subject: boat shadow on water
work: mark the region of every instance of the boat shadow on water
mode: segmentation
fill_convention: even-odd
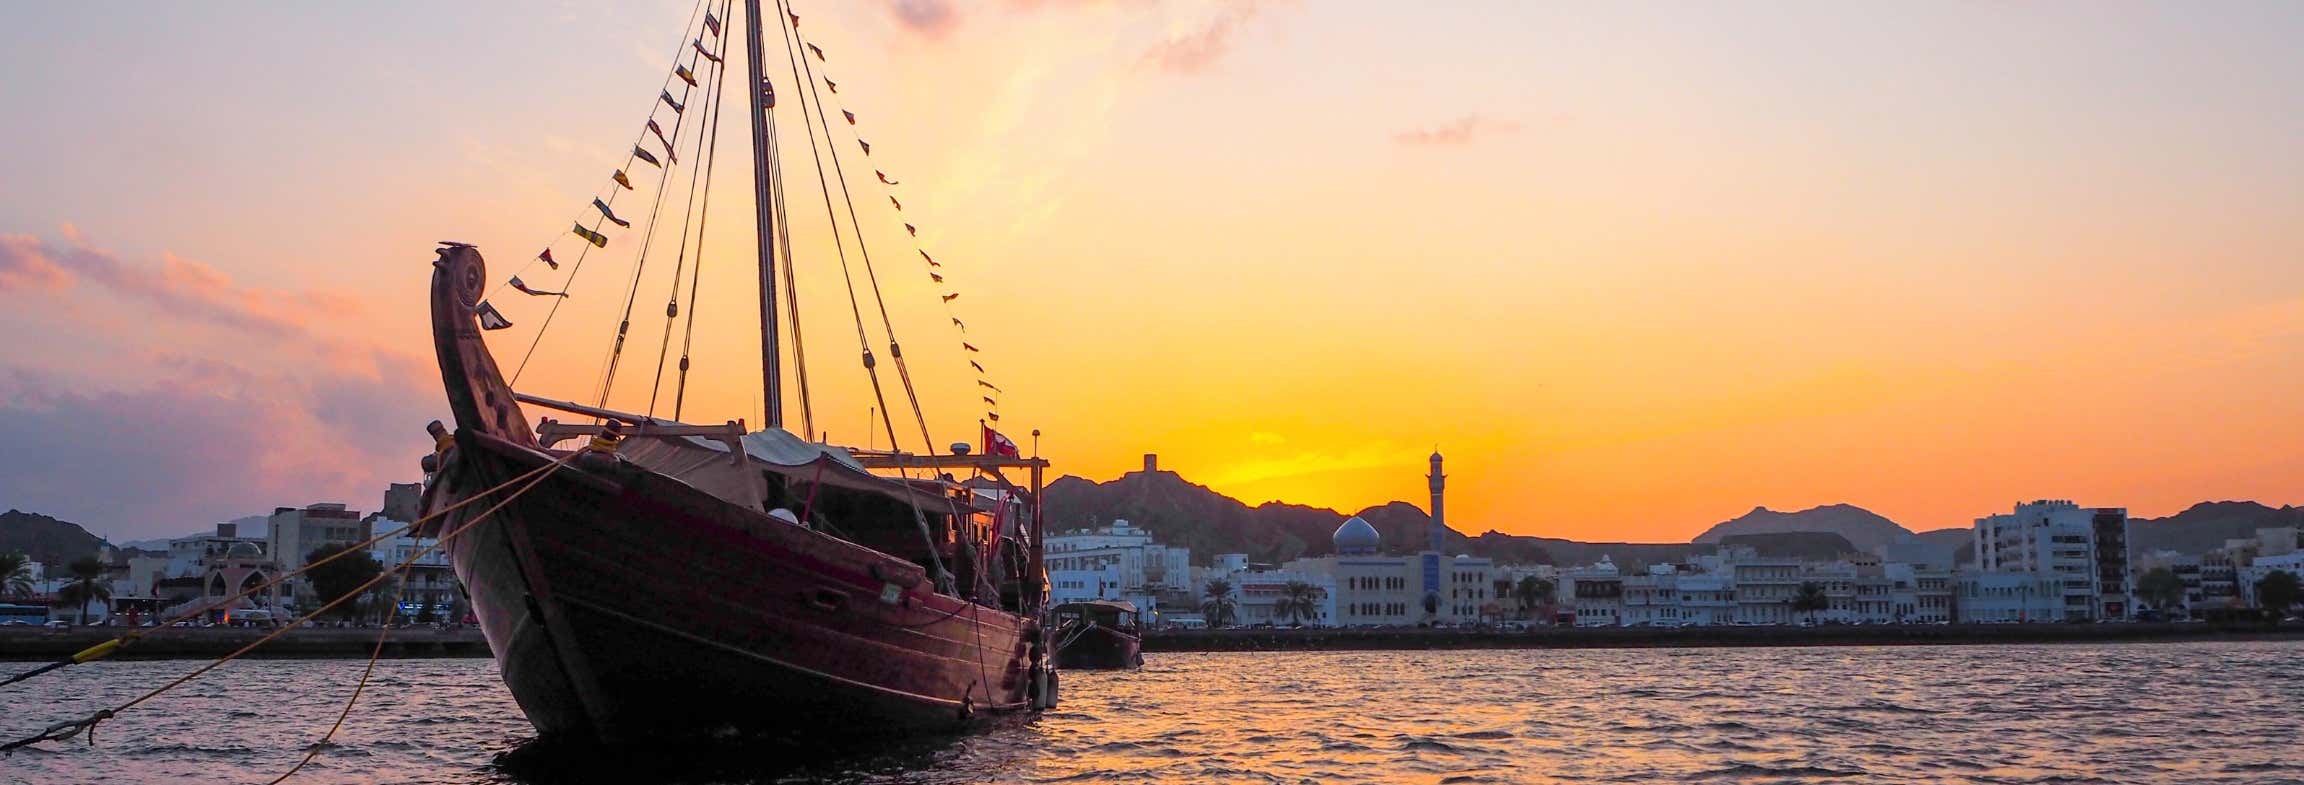
[[[981,776],[987,768],[1002,769],[1022,762],[999,759],[1030,754],[1030,746],[1002,742],[1027,729],[1031,716],[993,718],[968,729],[936,733],[918,733],[898,738],[858,738],[834,739],[730,733],[707,737],[608,745],[534,738],[497,755],[491,768],[510,781],[530,785],[588,785],[592,783],[658,783],[687,785],[816,782],[867,782],[894,785],[927,784]]]

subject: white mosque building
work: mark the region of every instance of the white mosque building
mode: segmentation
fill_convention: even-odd
[[[1337,555],[1293,560],[1282,566],[1283,571],[1330,576],[1334,585],[1332,626],[1448,624],[1468,624],[1496,616],[1505,599],[1496,595],[1493,579],[1498,570],[1492,559],[1458,555],[1446,558],[1440,548],[1445,538],[1443,457],[1436,452],[1430,456],[1431,519],[1426,550],[1410,555],[1383,555],[1381,534],[1369,523],[1357,515],[1342,523],[1331,536]]]

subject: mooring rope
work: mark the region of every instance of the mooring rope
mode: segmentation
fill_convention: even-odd
[[[68,739],[85,729],[92,744],[96,725],[191,681],[273,640],[346,602],[351,601],[393,574],[386,571],[306,615],[298,617],[253,642],[116,707],[98,711],[85,718],[58,723],[33,736],[0,744],[0,754],[11,754],[17,749],[44,741]],[[592,445],[575,451],[523,476],[534,478],[506,498],[452,530],[445,532],[430,545],[418,550],[410,559],[420,559],[443,544],[473,527],[542,482],[548,475],[588,452],[612,450],[614,442],[596,439]],[[473,497],[480,498],[511,483],[507,482]]]
[[[375,536],[293,570],[283,573],[268,581],[243,590],[237,594],[183,613],[157,621],[153,627],[133,630],[120,636],[91,646],[66,658],[12,676],[0,683],[1,688],[73,665],[86,663],[111,655],[123,647],[175,623],[196,617],[220,605],[227,605],[277,586],[294,577],[354,553],[363,553],[374,544],[410,532],[428,522],[551,468],[547,465],[513,478],[394,530]]]

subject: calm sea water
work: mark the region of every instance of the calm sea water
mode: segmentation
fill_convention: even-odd
[[[709,751],[657,749],[602,756],[527,746],[531,733],[485,660],[389,661],[336,744],[293,782],[527,783],[580,782],[783,783],[787,782],[1530,783],[1639,782],[2304,783],[2304,643],[2061,646],[1413,652],[1151,655],[1140,672],[1066,674],[1062,709],[972,734],[888,748],[824,752],[759,745]],[[99,729],[96,746],[53,744],[0,761],[0,783],[264,783],[291,765],[334,717],[363,663],[352,661],[238,662]],[[189,661],[83,665],[0,693],[0,732],[12,738],[192,668]]]

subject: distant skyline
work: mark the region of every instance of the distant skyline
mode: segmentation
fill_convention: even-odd
[[[1452,526],[1589,540],[1680,541],[1747,510],[1855,503],[1917,530],[1961,526],[2023,498],[2066,498],[2158,518],[2205,499],[2304,500],[2304,96],[2304,5],[2094,3],[1929,6],[1300,2],[906,1],[797,4],[924,243],[945,260],[1013,438],[1029,447],[1033,428],[1061,472],[1109,480],[1158,452],[1162,466],[1249,503],[1275,499],[1346,510],[1423,497],[1423,455],[1447,453]],[[326,500],[372,509],[387,483],[415,478],[427,420],[445,416],[426,334],[424,291],[435,240],[478,243],[499,282],[577,216],[621,156],[669,64],[689,3],[572,0],[483,4],[42,6],[19,9],[0,38],[0,95],[0,332],[0,504],[74,520],[117,540],[176,535],[233,517]],[[714,196],[707,292],[690,420],[758,419],[746,275],[748,192]],[[973,435],[978,399],[961,349],[885,206],[864,216],[939,443]],[[794,198],[820,418],[835,441],[864,444],[867,404],[816,203]],[[580,398],[593,386],[632,258],[611,251],[583,275],[525,388]],[[524,348],[547,303],[509,295],[499,357]],[[651,366],[661,319],[635,319]],[[645,385],[617,389],[613,404],[645,406]],[[536,270],[530,283],[569,287],[566,272]],[[739,183],[741,153],[716,173]]]

